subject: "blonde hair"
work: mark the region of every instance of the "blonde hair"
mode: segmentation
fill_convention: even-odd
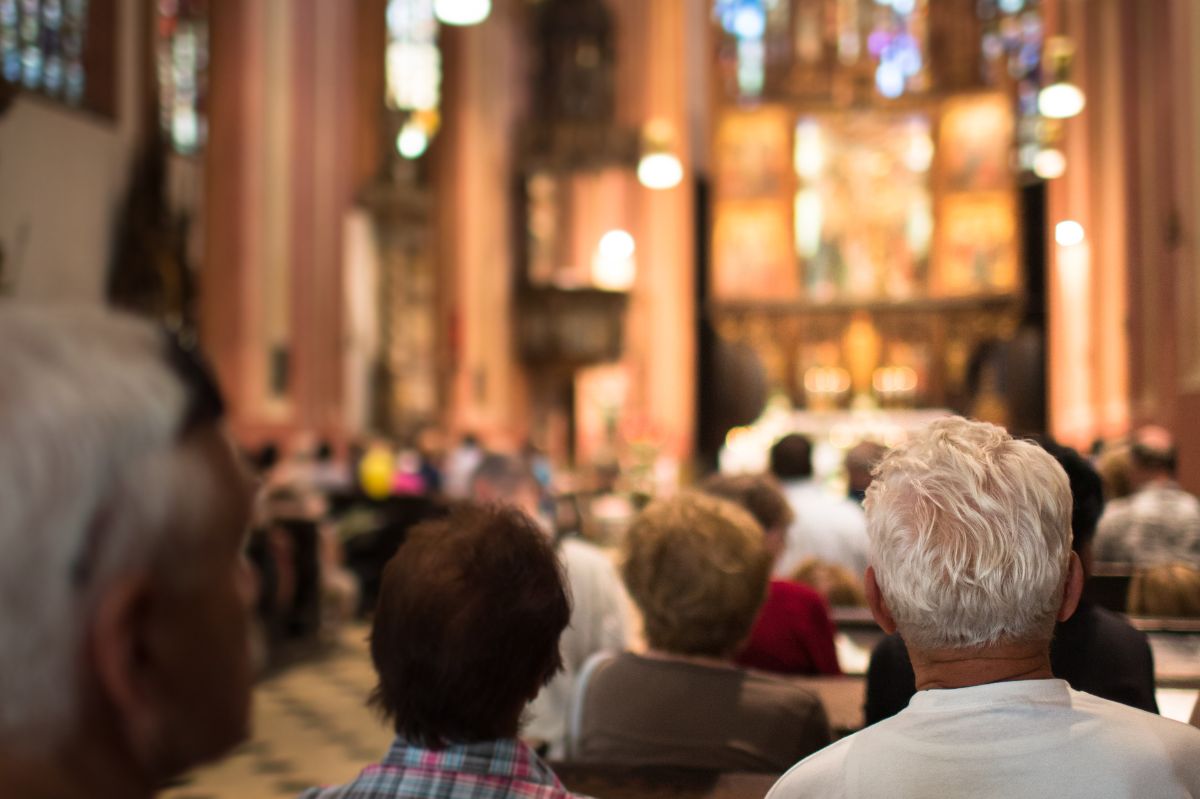
[[[801,562],[791,574],[789,579],[809,586],[822,595],[831,606],[840,607],[867,607],[867,602],[862,581],[844,566],[819,559],[814,557],[810,557]]]
[[[751,515],[731,502],[695,492],[684,492],[676,497],[651,503],[634,521],[625,538],[622,575],[631,596],[643,616],[647,641],[653,648],[674,654],[728,656],[746,639],[765,598],[771,561],[764,547],[762,531]]]
[[[1049,640],[1061,600],[1070,554],[1071,492],[1066,474],[1052,456],[1032,442],[1015,440],[997,426],[956,417],[934,422],[908,442],[896,448],[880,463],[865,502],[872,563],[881,592],[905,640],[921,649],[969,648],[1011,641]]]
[[[1176,618],[1200,618],[1200,570],[1181,563],[1172,563],[1137,570],[1129,585],[1127,608],[1130,615]]]
[[[1106,445],[1096,462],[1096,468],[1101,477],[1105,501],[1109,501],[1131,495],[1134,491],[1132,483],[1132,452],[1130,446],[1124,443]]]

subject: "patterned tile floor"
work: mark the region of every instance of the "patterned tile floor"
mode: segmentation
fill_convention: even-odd
[[[218,764],[201,769],[164,794],[165,799],[283,799],[315,785],[342,783],[354,777],[365,765],[379,760],[391,741],[391,732],[365,704],[375,680],[366,647],[367,626],[352,626],[343,631],[337,644],[321,656],[297,665],[260,683],[254,695],[254,737]]]

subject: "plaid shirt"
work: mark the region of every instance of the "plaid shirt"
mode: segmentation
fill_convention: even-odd
[[[1093,548],[1097,561],[1130,562],[1140,566],[1150,566],[1178,562],[1200,567],[1200,502],[1172,481],[1146,486],[1131,496],[1114,500],[1107,504],[1099,523]]]
[[[490,799],[504,797],[519,799],[569,799],[575,795],[567,791],[549,767],[521,742],[511,739],[451,746],[441,750],[432,750],[409,744],[398,737],[381,764],[368,767],[352,782],[340,787],[308,790],[299,799]]]

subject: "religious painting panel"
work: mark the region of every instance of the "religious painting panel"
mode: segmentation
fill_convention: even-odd
[[[913,298],[925,294],[933,223],[929,175],[933,157],[929,118],[925,113],[870,112],[802,115],[795,130],[793,165],[800,186],[793,201],[795,252],[807,300],[818,302]]]
[[[722,199],[744,199],[783,195],[791,190],[794,179],[790,173],[791,155],[790,113],[782,107],[763,107],[748,111],[730,111],[721,115],[716,134],[715,147],[716,181],[718,195]]]
[[[798,278],[791,253],[791,219],[787,206],[773,200],[721,202],[717,209],[714,233],[712,292],[718,301],[784,301],[797,299],[799,292]]]
[[[1019,287],[1019,273],[1015,199],[1012,193],[998,193],[950,195],[942,199],[937,239],[937,268],[932,288],[935,295],[945,297],[1015,292]]]
[[[938,131],[939,164],[938,181],[940,190],[950,193],[1011,190],[1015,182],[1010,164],[1013,138],[1012,111],[1004,95],[997,93],[955,96],[944,103]]]

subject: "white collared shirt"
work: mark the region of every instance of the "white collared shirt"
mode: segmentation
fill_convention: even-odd
[[[1053,797],[1059,799],[1148,799],[1200,796],[1200,730],[1189,726],[1071,689],[1064,680],[1046,679],[995,683],[964,688],[919,691],[904,711],[844,739],[798,763],[775,784],[766,799],[838,799],[954,797]]]

